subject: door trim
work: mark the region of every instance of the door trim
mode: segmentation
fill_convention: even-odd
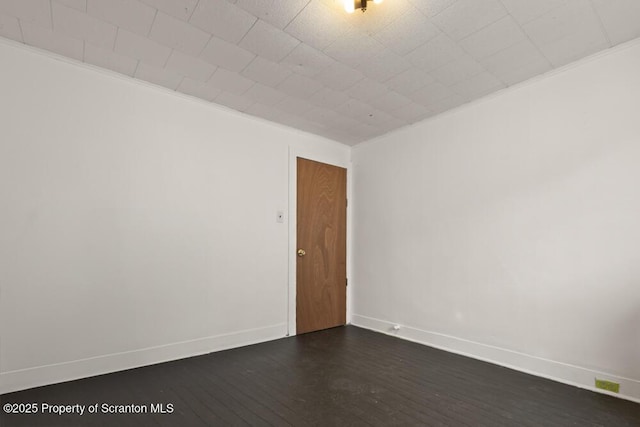
[[[293,147],[289,147],[289,174],[288,233],[289,237],[288,248],[288,271],[287,314],[287,335],[296,335],[296,290],[297,286],[296,277],[297,221],[297,158],[299,157],[347,169],[347,198],[351,200],[352,188],[352,165],[350,161],[343,162],[317,152]],[[347,205],[347,251],[346,255],[347,271],[347,277],[350,279],[346,297],[346,320],[347,324],[351,323],[351,257],[350,253],[352,232],[351,217],[352,202]]]

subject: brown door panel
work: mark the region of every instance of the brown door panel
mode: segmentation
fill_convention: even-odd
[[[296,306],[297,320],[297,333],[304,333],[346,324],[346,169],[309,160],[297,158],[297,249],[298,253],[296,266],[297,290]]]

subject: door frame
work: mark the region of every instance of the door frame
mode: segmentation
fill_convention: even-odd
[[[347,199],[348,199],[346,223],[347,229],[347,243],[346,260],[347,278],[351,278],[351,238],[352,234],[351,215],[352,165],[349,160],[341,161],[332,156],[317,152],[313,150],[294,147],[289,147],[289,186],[288,233],[289,237],[288,248],[288,261],[287,324],[287,336],[296,335],[296,313],[297,281],[296,277],[297,223],[297,157],[299,157],[347,169]],[[348,284],[346,296],[346,320],[347,324],[351,323],[351,283]]]

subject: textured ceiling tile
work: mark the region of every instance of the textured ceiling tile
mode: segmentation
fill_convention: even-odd
[[[338,106],[348,101],[349,97],[342,92],[323,87],[309,98],[309,101],[315,105],[322,107],[329,108],[333,108]]]
[[[339,131],[332,128],[324,130],[321,135],[326,138],[341,142],[346,145],[353,146],[361,142],[365,141],[365,138],[355,137],[348,132]]]
[[[379,4],[375,4],[371,1],[368,6],[365,14],[359,11],[355,11],[358,13],[346,14],[344,10],[343,2],[331,0],[323,0],[332,5],[344,18],[348,24],[370,35],[373,35],[382,30],[391,23],[398,19],[404,13],[411,8],[411,4],[406,0],[390,0]]]
[[[465,53],[455,42],[445,35],[441,34],[436,37],[427,43],[419,47],[407,55],[406,57],[413,65],[426,71],[430,71],[440,67],[454,60]]]
[[[485,58],[511,46],[525,39],[526,36],[520,27],[511,16],[507,16],[465,38],[459,42],[460,46],[468,53],[477,59]]]
[[[552,67],[548,61],[528,39],[519,43],[482,60],[483,66],[502,81],[509,85],[521,82],[526,78],[549,71]]]
[[[434,81],[433,77],[429,74],[419,69],[412,67],[388,80],[384,83],[388,88],[406,96],[408,96],[421,88]]]
[[[413,5],[423,13],[426,17],[432,17],[442,12],[446,9],[454,4],[457,0],[410,0]]]
[[[322,134],[325,137],[339,141],[347,145],[355,145],[360,142],[366,140],[366,138],[362,138],[358,136],[354,135],[353,127],[340,128],[332,124],[328,124]]]
[[[356,137],[362,139],[360,140],[365,140],[370,139],[378,135],[380,131],[378,126],[369,124],[362,122],[357,122],[354,126],[350,128],[350,133]]]
[[[51,29],[52,25],[51,20],[51,15],[50,0],[0,0],[0,14],[12,16],[17,18],[24,22],[33,23],[43,27]]]
[[[348,126],[333,127],[340,132],[344,132],[350,136],[349,139],[354,141],[354,143],[369,139],[379,134],[379,127],[365,123],[354,119],[350,119],[351,121]]]
[[[379,126],[370,126],[364,125],[364,127],[356,128],[355,134],[359,137],[358,142],[362,142],[374,138],[381,134]]]
[[[323,128],[309,120],[304,118],[299,115],[292,113],[284,113],[275,120],[279,123],[302,130],[313,133],[319,133]]]
[[[366,102],[374,98],[381,96],[388,91],[388,87],[374,80],[368,78],[364,78],[359,81],[354,85],[346,91],[346,94],[361,101]]]
[[[288,0],[284,1],[280,0],[238,0],[235,4],[253,15],[273,25],[278,28],[282,29],[305,7],[309,0]]]
[[[600,17],[609,38],[613,45],[615,45],[635,38],[640,37],[640,25],[637,24],[640,22],[640,1],[636,0],[591,0]]]
[[[157,84],[346,143],[356,143],[434,115],[613,45],[640,36],[640,0],[388,0],[381,4],[371,4],[367,13],[345,14],[342,1],[334,0],[0,0],[0,35],[20,41]],[[249,49],[274,61],[255,55]]]
[[[144,36],[148,35],[155,17],[157,10],[136,0],[87,0],[87,13],[92,16],[133,32]]]
[[[451,86],[485,71],[484,67],[479,63],[469,56],[462,56],[451,62],[450,62],[443,66],[430,72],[431,75],[446,86]]]
[[[83,42],[80,40],[52,32],[50,29],[41,27],[31,23],[22,22],[21,25],[24,41],[26,44],[54,52],[59,54],[65,56],[82,61],[83,53]]]
[[[241,48],[236,45],[223,40],[216,37],[212,37],[200,56],[204,60],[210,63],[227,69],[233,71],[242,71],[255,57],[255,55]]]
[[[330,116],[326,116],[325,123],[327,129],[348,133],[350,129],[358,124],[358,121],[350,117],[343,114],[338,113],[334,111],[334,114]]]
[[[156,67],[139,61],[139,63],[134,76],[139,79],[144,80],[157,85],[163,86],[172,90],[176,90],[183,78],[183,76],[166,70],[162,68]]]
[[[321,123],[326,126],[330,126],[332,121],[336,119],[340,115],[332,109],[323,107],[317,107],[319,108],[314,108],[302,114],[303,117],[313,121],[317,123]]]
[[[271,121],[276,121],[279,116],[284,113],[280,110],[276,109],[271,105],[265,105],[260,103],[256,103],[249,107],[246,111],[246,113],[265,119]]]
[[[445,111],[455,108],[468,102],[467,99],[458,94],[454,94],[446,98],[436,101],[432,103],[428,106],[434,114],[438,114]]]
[[[393,91],[388,91],[380,97],[372,99],[369,103],[376,108],[382,111],[387,112],[391,112],[395,110],[399,109],[411,103],[410,99]]]
[[[541,61],[546,62],[546,60],[537,48],[530,40],[526,39],[516,44],[498,52],[480,61],[486,69],[493,73],[500,71],[508,71],[523,67],[531,63],[536,63]]]
[[[383,82],[405,71],[411,67],[411,63],[402,57],[394,53],[388,49],[384,49],[377,54],[376,56],[361,64],[356,68],[368,77],[378,81]]]
[[[579,0],[569,0],[569,1],[523,26],[526,33],[553,65],[557,67],[610,46],[598,18],[590,4]]]
[[[600,30],[600,24],[596,15],[593,9],[588,2],[579,0],[569,0],[561,6],[555,8],[551,11],[524,25],[523,28],[534,43],[540,46],[571,36],[573,34],[580,33],[587,29]]]
[[[326,118],[327,122],[327,126],[334,130],[338,130],[346,132],[350,132],[351,129],[357,126],[360,122],[357,120],[342,113],[334,112],[335,114]]]
[[[371,59],[384,49],[383,45],[372,38],[357,30],[350,30],[336,40],[324,50],[324,53],[336,60],[352,67],[354,67],[361,63]]]
[[[374,126],[380,126],[384,124],[395,120],[395,118],[389,114],[376,108],[372,108],[368,113],[364,115],[359,117],[354,117],[362,123]]]
[[[23,42],[22,34],[19,23],[17,18],[10,16],[0,14],[0,36],[8,38],[16,41]]]
[[[461,96],[468,99],[475,99],[505,87],[503,83],[492,74],[488,72],[484,72],[468,79],[453,86],[452,89]]]
[[[316,0],[312,0],[288,25],[284,30],[294,37],[319,50],[323,50],[342,35],[346,31],[348,31],[350,27],[343,17],[328,8],[320,2]]]
[[[567,0],[501,0],[503,4],[511,15],[521,24],[524,24],[533,20],[545,14],[553,9],[558,7],[567,2]]]
[[[286,95],[279,91],[269,86],[266,86],[260,83],[256,83],[244,94],[247,98],[251,99],[257,103],[261,103],[264,107],[276,104],[284,99]]]
[[[455,94],[451,89],[444,85],[438,82],[433,82],[418,90],[413,94],[408,97],[417,103],[427,106],[435,102],[446,98]]]
[[[242,95],[239,95],[235,93],[226,92],[222,92],[214,98],[214,102],[218,104],[226,106],[235,110],[244,112],[255,103],[253,101]]]
[[[425,118],[430,114],[430,110],[423,106],[419,104],[411,102],[403,107],[394,111],[390,112],[391,115],[399,119],[412,123],[420,120]]]
[[[257,18],[240,8],[224,0],[200,0],[190,19],[190,23],[199,28],[207,32],[233,43],[238,43],[254,24]]]
[[[375,34],[375,38],[396,53],[400,55],[404,55],[437,36],[439,31],[428,19],[414,8],[410,8],[401,17],[379,32]]]
[[[393,131],[402,127],[408,124],[406,121],[393,117],[391,117],[391,120],[381,123],[377,126],[379,130],[379,135],[381,135]]]
[[[291,74],[290,70],[279,64],[260,57],[256,57],[242,72],[242,74],[251,79],[262,84],[273,87],[277,86],[279,84]]]
[[[158,12],[148,37],[164,45],[183,52],[193,56],[199,55],[207,44],[211,35],[181,20],[162,12]]]
[[[192,14],[199,0],[140,0],[143,2],[165,13],[182,20],[187,21]]]
[[[57,3],[73,8],[82,12],[86,12],[87,8],[87,0],[53,0],[52,4],[53,3]]]
[[[227,92],[239,95],[243,94],[253,86],[255,82],[237,73],[226,70],[222,68],[218,68],[213,75],[208,81],[208,84]]]
[[[291,121],[289,125],[296,128],[310,133],[317,134],[321,134],[324,130],[324,125],[321,124],[305,118],[298,118],[293,115],[290,117],[296,117],[295,120]],[[286,115],[278,119],[283,123],[287,123],[282,120]]]
[[[216,67],[195,57],[185,54],[179,51],[174,50],[171,54],[165,66],[167,70],[183,75],[195,80],[205,82],[212,76],[216,69]]]
[[[369,104],[355,99],[351,99],[347,101],[347,102],[336,108],[336,113],[343,114],[349,117],[357,119],[361,119],[370,115],[373,116],[373,112],[377,110]]]
[[[273,61],[278,62],[288,55],[300,42],[285,32],[259,19],[244,37],[240,43],[239,46],[260,56]]]
[[[217,88],[213,87],[205,83],[185,77],[180,84],[176,90],[179,92],[183,93],[203,99],[207,101],[211,101],[218,96],[222,92]]]
[[[161,67],[165,64],[168,58],[171,53],[171,49],[147,38],[120,28],[117,35],[115,46],[115,52],[134,58],[153,65]]]
[[[277,87],[277,89],[288,95],[305,99],[310,97],[322,88],[322,84],[317,81],[307,77],[298,75],[294,73],[289,76],[281,83]]]
[[[54,29],[55,32],[68,36],[85,40],[95,46],[111,50],[114,45],[116,36],[117,28],[113,25],[100,20],[78,10],[56,3],[52,3],[52,9]]]
[[[551,66],[549,62],[528,39],[516,44],[481,61],[484,67],[506,84],[511,85],[518,83],[529,77],[533,77],[536,73],[541,74],[550,70]]]
[[[316,107],[307,101],[296,98],[294,97],[288,96],[274,106],[285,112],[293,114],[302,114]]]
[[[94,46],[89,43],[85,43],[84,50],[84,62],[121,73],[129,76],[133,76],[137,66],[138,61],[129,57],[117,54],[110,49],[105,49],[100,47]]]
[[[360,72],[340,63],[334,63],[333,65],[324,70],[316,76],[316,79],[328,87],[340,91],[345,90],[352,86],[364,77]]]
[[[499,69],[491,72],[497,77],[506,84],[510,86],[518,83],[551,70],[551,67],[546,59],[542,58],[537,61],[533,61],[517,67],[510,67],[507,69]]]
[[[433,18],[433,22],[445,33],[455,40],[459,40],[498,20],[508,13],[498,0],[458,0],[458,1]]]
[[[312,47],[301,42],[290,54],[281,61],[282,64],[288,67],[293,71],[299,74],[311,77],[315,76],[323,70],[335,63],[335,61],[327,55]]]
[[[564,38],[545,45],[540,46],[540,49],[545,56],[556,68],[594,53],[608,48],[610,45],[598,27],[592,29],[584,29],[580,32],[574,33]]]

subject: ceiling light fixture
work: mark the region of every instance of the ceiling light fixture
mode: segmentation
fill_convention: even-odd
[[[366,11],[367,7],[368,0],[344,0],[344,6],[347,13],[352,13],[357,9],[361,9],[363,13],[364,12]],[[378,4],[382,3],[384,1],[382,0],[373,0],[373,3]]]

